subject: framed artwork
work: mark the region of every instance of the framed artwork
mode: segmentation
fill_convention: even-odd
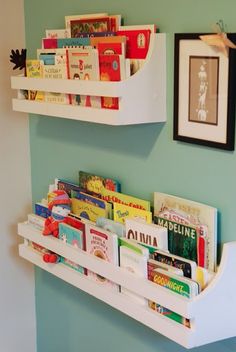
[[[176,140],[229,150],[234,150],[235,122],[236,66],[236,49],[229,49],[228,56],[216,46],[211,46],[201,40],[199,36],[204,34],[175,34],[175,54],[174,77],[174,140]],[[228,37],[231,41],[236,42],[236,34],[228,34]]]

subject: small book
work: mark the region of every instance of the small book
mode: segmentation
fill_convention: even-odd
[[[51,65],[47,64],[49,65],[43,65],[42,68],[43,75],[42,73],[43,78],[50,79],[65,79],[68,77],[67,70],[67,65],[63,64],[59,64],[55,65],[55,64]],[[69,95],[64,93],[46,92],[44,93],[45,99],[44,97],[45,102],[49,103],[62,104],[69,104]]]
[[[120,248],[120,267],[125,269],[130,272],[139,277],[147,278],[147,261],[149,257],[149,253],[147,249],[141,246],[130,240],[123,238],[119,238]],[[126,295],[130,297],[137,302],[142,305],[147,305],[147,299],[139,295],[128,289],[121,287],[121,292]]]
[[[67,29],[46,29],[46,38],[52,38],[50,39],[59,38],[69,38],[70,36],[70,31]]]
[[[59,239],[63,241],[63,242],[71,245],[76,248],[83,249],[84,249],[84,235],[83,231],[82,231],[77,228],[73,227],[66,223],[59,223]],[[80,265],[72,261],[67,258],[61,257],[61,262],[78,271],[84,274],[84,268],[80,266]]]
[[[118,239],[116,234],[112,233],[101,228],[95,225],[86,224],[86,251],[90,254],[115,265],[118,265]],[[88,275],[90,278],[98,283],[111,289],[117,291],[119,290],[119,286],[113,282],[89,270],[88,271]]]
[[[126,238],[138,241],[140,243],[144,243],[144,244],[152,246],[158,249],[167,250],[168,250],[168,244],[167,229],[163,227],[153,224],[148,224],[138,220],[134,219],[127,218],[125,222],[126,234]]]
[[[26,77],[31,78],[42,78],[43,76],[42,68],[43,66],[43,62],[39,60],[35,59],[27,59],[26,62]],[[28,99],[31,100],[40,101],[44,101],[44,92],[40,91],[32,90],[28,90]]]
[[[43,38],[42,41],[42,49],[47,49],[66,48],[74,48],[82,46],[86,46],[90,45],[90,39],[85,37],[81,37],[77,38]]]

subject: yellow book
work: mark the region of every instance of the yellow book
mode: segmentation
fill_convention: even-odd
[[[72,203],[72,213],[79,216],[87,219],[93,222],[96,222],[96,219],[99,217],[103,217],[108,218],[108,210],[95,206],[97,205],[90,204],[88,203],[75,198],[73,198],[71,199]]]
[[[32,59],[33,60],[28,59],[27,61],[26,59],[26,76],[29,78],[42,78],[42,63],[40,60]],[[40,101],[44,101],[44,92],[40,91],[33,90],[29,90],[28,93],[28,99],[31,100]]]
[[[125,205],[117,203],[114,203],[113,216],[114,214],[114,221],[125,223],[125,219],[128,218],[132,218],[136,219],[141,220],[147,223],[152,223],[152,213],[149,211],[139,209],[135,208]]]
[[[122,204],[127,206],[130,207],[142,210],[150,211],[150,201],[145,200],[141,199],[118,192],[111,191],[105,188],[101,189],[101,198],[107,202],[116,203]]]

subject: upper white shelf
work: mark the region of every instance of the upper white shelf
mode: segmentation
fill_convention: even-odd
[[[19,99],[13,99],[13,110],[18,111],[65,118],[111,125],[123,125],[147,123],[166,122],[166,34],[151,34],[149,50],[144,66],[135,74],[123,81],[118,82],[84,81],[73,80],[29,78],[21,76],[15,76],[11,77],[11,87],[14,89],[38,90],[61,93],[115,97],[120,97],[120,106],[119,110],[102,109],[69,105],[55,104]]]
[[[236,279],[232,272],[232,268],[236,268],[236,242],[224,244],[222,257],[220,265],[216,275],[208,287],[201,293],[193,299],[188,299],[170,291],[149,281],[135,276],[122,268],[113,265],[64,243],[56,238],[49,236],[42,236],[41,232],[37,230],[27,223],[22,223],[18,225],[18,231],[19,235],[25,238],[25,243],[20,245],[19,250],[21,256],[36,265],[58,277],[90,294],[138,321],[178,343],[186,348],[192,348],[220,340],[236,336],[236,327],[234,323],[234,319],[236,312],[235,297],[236,283]],[[157,302],[163,306],[187,318],[191,319],[191,327],[189,328],[157,313],[147,307],[142,306],[123,294],[106,289],[97,283],[92,281],[86,276],[62,264],[50,264],[44,263],[40,254],[32,249],[28,244],[28,240],[33,241],[73,261],[126,288],[131,290],[144,297]]]

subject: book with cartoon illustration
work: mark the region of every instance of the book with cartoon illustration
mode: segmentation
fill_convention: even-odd
[[[114,203],[113,206],[113,216],[115,221],[120,222],[124,224],[126,220],[126,219],[131,218],[137,219],[144,222],[149,223],[153,222],[152,221],[152,213],[149,211],[139,209],[121,204],[117,203]]]
[[[168,232],[168,248],[171,253],[195,261],[200,266],[215,272],[216,266],[217,231],[217,209],[207,205],[163,193],[155,192],[154,195],[154,222],[159,225],[167,228]]]
[[[121,190],[121,186],[120,182],[114,179],[90,173],[89,172],[79,171],[79,186],[89,192],[93,194],[95,194],[99,196],[101,195],[104,189],[112,191],[120,192]],[[109,200],[103,198],[104,200],[109,201]]]

